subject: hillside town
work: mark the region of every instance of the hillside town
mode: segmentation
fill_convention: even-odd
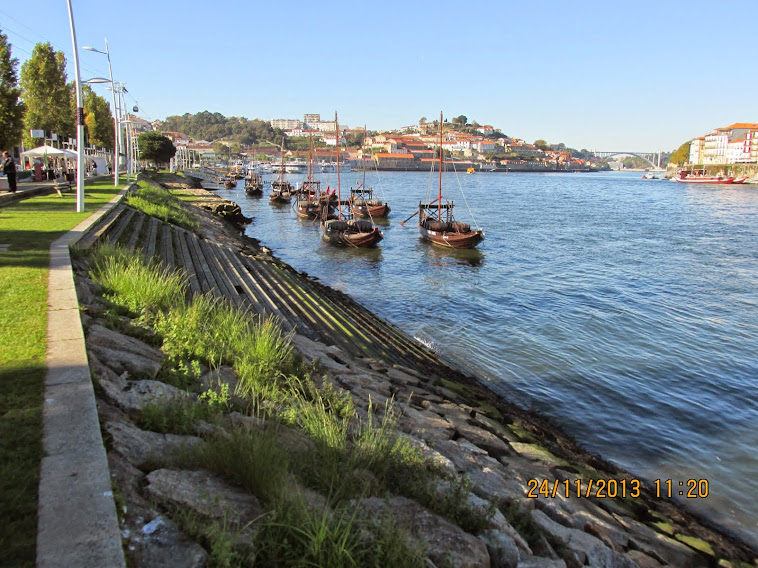
[[[346,149],[340,153],[340,159],[355,166],[370,158],[377,169],[404,171],[427,170],[437,154],[440,144],[437,122],[419,121],[418,125],[406,126],[392,131],[370,134],[361,127],[352,129],[340,124],[337,137],[335,120],[322,120],[320,114],[305,114],[303,119],[273,119],[268,121],[271,126],[284,132],[286,148],[290,140],[299,139],[313,140],[313,160],[331,162],[335,157],[335,145]],[[508,137],[490,125],[466,124],[455,122],[446,123],[441,144],[449,167],[494,171],[570,171],[593,169],[600,160],[590,160],[590,156],[576,157],[569,148],[553,149],[546,144],[538,146],[514,137]],[[182,132],[164,131],[162,122],[156,121],[152,126],[171,139],[179,151],[179,156],[185,155],[191,160],[206,164],[214,162],[220,157],[213,140],[192,140]],[[265,155],[272,159],[279,159],[279,148],[275,146],[240,148],[240,158],[252,161]],[[348,139],[356,137],[362,141],[359,148],[348,148]],[[290,159],[303,153],[289,150],[284,157]]]

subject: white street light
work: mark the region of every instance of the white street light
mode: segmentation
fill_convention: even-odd
[[[76,187],[76,212],[84,212],[84,158],[83,154],[84,136],[84,112],[82,100],[82,92],[80,78],[78,53],[74,21],[71,0],[67,0],[68,9],[73,50],[76,94],[77,110],[76,114],[77,132],[77,164]]]
[[[112,92],[114,124],[114,162],[113,166],[114,172],[114,186],[119,186],[119,170],[120,154],[119,150],[121,133],[120,128],[120,118],[117,104],[116,103],[116,91],[114,82],[108,45],[106,37],[105,42],[105,52],[101,51],[90,46],[83,46],[83,49],[107,55],[110,81],[104,79],[98,78],[98,80],[92,79],[88,82],[95,82],[99,83],[106,82],[110,82]]]

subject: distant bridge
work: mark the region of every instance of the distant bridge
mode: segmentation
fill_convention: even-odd
[[[623,151],[594,151],[594,156],[602,158],[609,158],[619,156],[635,156],[645,161],[652,167],[660,169],[661,159],[661,152],[645,152]]]

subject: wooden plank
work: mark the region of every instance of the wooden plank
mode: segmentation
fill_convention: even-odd
[[[91,230],[87,233],[77,242],[77,246],[84,249],[88,249],[98,241],[119,218],[125,209],[125,204],[119,203]]]
[[[156,253],[158,225],[160,223],[156,217],[150,216],[149,218],[147,240],[145,248],[144,246],[145,254],[146,258],[151,259]]]
[[[163,224],[161,233],[162,233],[160,252],[160,256],[162,261],[166,266],[173,267],[175,266],[173,236],[173,231],[170,224]]]
[[[204,292],[208,292],[217,297],[221,295],[218,291],[209,268],[200,248],[198,243],[199,237],[193,233],[189,232],[184,232],[187,244],[198,279]]]
[[[235,305],[240,305],[241,299],[231,280],[231,278],[225,271],[219,260],[221,254],[218,245],[215,245],[204,239],[198,239],[198,242],[215,281],[219,292],[225,298]]]
[[[112,231],[107,234],[107,240],[113,244],[117,244],[122,234],[131,221],[136,211],[136,210],[130,207],[127,207],[121,216],[119,222],[115,226]]]
[[[130,236],[127,243],[126,248],[133,251],[135,247],[139,238],[141,228],[144,222],[146,215],[140,212],[136,213],[136,220]]]
[[[185,238],[186,231],[179,228],[175,228],[175,234],[179,256],[176,258],[179,263],[186,271],[188,275],[191,293],[202,293],[202,288],[195,270],[192,260]]]

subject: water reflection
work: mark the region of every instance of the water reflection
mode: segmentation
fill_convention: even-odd
[[[429,266],[434,266],[442,268],[456,265],[461,266],[480,267],[484,265],[485,254],[480,249],[455,249],[436,246],[428,241],[419,238],[420,247],[422,251],[422,258],[427,261]]]

